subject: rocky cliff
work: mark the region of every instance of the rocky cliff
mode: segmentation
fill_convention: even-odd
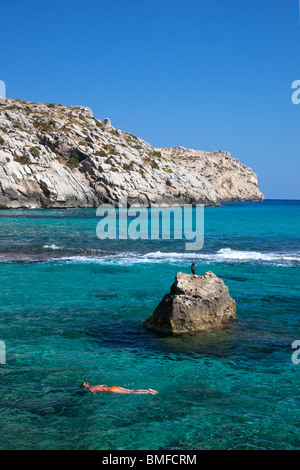
[[[181,147],[173,148],[156,148],[135,136],[112,127],[109,118],[102,121],[95,118],[89,108],[79,106],[67,107],[61,105],[24,102],[17,100],[7,99],[0,102],[0,208],[39,207],[93,207],[103,202],[117,203],[121,197],[127,197],[129,204],[140,203],[148,205],[152,203],[183,204],[195,202],[213,205],[225,201],[262,200],[263,196],[257,187],[257,178],[251,169],[230,156],[228,152],[209,152],[185,149]]]

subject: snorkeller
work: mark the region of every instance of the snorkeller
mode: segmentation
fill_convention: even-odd
[[[107,385],[101,385],[91,386],[90,383],[90,379],[88,379],[88,381],[82,383],[80,386],[83,389],[89,391],[94,394],[94,393],[99,392],[106,392],[124,394],[151,394],[153,395],[159,393],[155,390],[151,389],[143,390],[144,389],[136,390],[132,390],[117,386],[108,387]]]

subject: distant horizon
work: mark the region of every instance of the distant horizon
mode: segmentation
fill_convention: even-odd
[[[222,202],[222,204],[233,203],[231,204],[238,203],[248,202],[251,203],[261,203],[269,201],[300,201],[300,199],[296,199],[282,198],[264,198],[264,200],[260,201],[226,201]]]

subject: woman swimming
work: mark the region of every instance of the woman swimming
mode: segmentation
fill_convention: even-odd
[[[93,393],[93,394],[97,392],[106,392],[124,394],[155,394],[159,393],[155,390],[150,389],[144,390],[133,390],[124,388],[117,386],[108,387],[107,385],[102,385],[92,386],[90,385],[90,381],[88,380],[87,382],[83,382],[80,387]]]

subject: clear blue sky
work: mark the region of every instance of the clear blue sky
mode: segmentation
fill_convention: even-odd
[[[6,82],[8,97],[31,101],[90,106],[97,118],[110,117],[114,126],[137,135],[155,146],[178,146],[206,150],[226,150],[256,171],[259,177],[259,186],[267,198],[300,198],[299,170],[300,128],[300,106],[293,105],[291,99],[293,80],[300,80],[300,33],[298,0],[60,0],[46,1],[0,0],[1,16],[1,46],[0,79]]]

